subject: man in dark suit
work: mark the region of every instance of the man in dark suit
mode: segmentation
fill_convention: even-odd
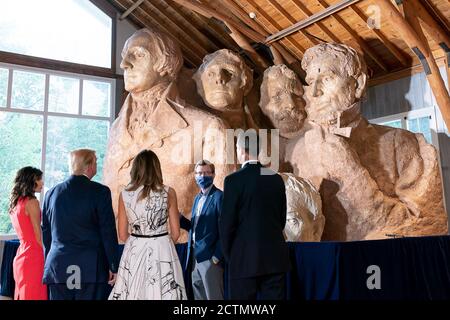
[[[242,300],[249,299],[285,299],[286,286],[285,273],[290,269],[288,248],[283,236],[286,219],[286,201],[285,186],[281,177],[273,171],[265,168],[258,162],[259,146],[259,140],[255,130],[247,130],[246,134],[242,133],[237,138],[237,158],[242,165],[241,169],[225,178],[224,187],[223,206],[219,221],[220,235],[224,257],[228,264],[229,276],[229,293],[230,299]]]
[[[81,149],[70,152],[72,174],[68,179],[49,190],[44,198],[42,225],[45,254],[44,281],[48,286],[50,300],[99,300],[106,299],[109,292],[107,283],[114,285],[118,266],[118,246],[115,220],[111,200],[111,193],[109,188],[91,180],[97,171],[97,167],[95,151],[86,149]]]
[[[195,178],[201,192],[195,197],[191,215],[191,229],[189,233],[188,250],[188,256],[186,268],[192,268],[192,287],[195,300],[223,300],[224,293],[223,284],[223,269],[220,263],[222,259],[222,254],[221,245],[219,239],[219,230],[218,221],[222,204],[222,191],[215,187],[213,183],[215,175],[215,165],[206,160],[201,160],[195,166]]]

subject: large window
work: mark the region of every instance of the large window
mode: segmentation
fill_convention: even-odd
[[[436,119],[435,112],[434,108],[424,108],[426,109],[421,109],[402,113],[380,118],[370,120],[370,122],[382,125],[405,129],[411,131],[415,133],[422,133],[427,141],[429,143],[434,145],[438,150],[438,141],[436,133],[437,124]]]
[[[44,171],[44,191],[40,196],[41,200],[48,189],[69,176],[68,155],[70,150],[84,147],[96,150],[98,161],[98,173],[94,180],[101,181],[103,160],[105,153],[108,130],[114,114],[112,110],[114,103],[113,97],[115,82],[110,79],[87,76],[0,64],[0,234],[7,234],[13,232],[8,213],[9,196],[15,174],[23,166],[35,166]]]
[[[1,4],[0,17],[0,51],[3,51],[49,59],[107,68],[111,68],[112,64],[111,58],[112,42],[112,19],[88,0],[2,0]],[[0,105],[2,95],[0,91]],[[26,81],[35,81],[30,79]]]

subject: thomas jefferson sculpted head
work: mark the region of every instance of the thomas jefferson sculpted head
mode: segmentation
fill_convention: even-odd
[[[252,86],[252,71],[245,63],[241,56],[228,49],[222,49],[208,55],[203,59],[203,63],[193,77],[196,82],[198,92],[209,107],[219,111],[231,111],[238,110],[243,108],[243,100],[250,90]]]

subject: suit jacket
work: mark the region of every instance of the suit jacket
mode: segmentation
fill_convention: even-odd
[[[288,247],[283,236],[283,231],[286,221],[286,198],[284,182],[279,174],[261,175],[262,164],[258,163],[247,163],[243,168],[225,178],[222,210],[219,221],[220,238],[225,259],[229,265],[229,277],[234,279],[252,277],[290,271]]]
[[[80,283],[103,283],[108,281],[109,269],[116,274],[118,267],[118,242],[114,215],[111,202],[111,193],[109,188],[96,182],[91,181],[84,175],[78,176],[72,175],[68,179],[49,190],[44,198],[42,221],[43,240],[45,252],[44,283],[50,284],[57,283],[66,283],[68,277],[76,274],[72,266],[79,267],[81,278]]]
[[[196,217],[195,216],[197,205],[201,197],[201,193],[196,195],[192,209],[191,220],[191,224],[192,226],[189,232],[188,251],[187,256],[186,267],[187,269],[190,259],[190,254],[192,243],[193,229],[195,224],[194,219],[198,219],[198,223],[195,227],[195,240],[196,240],[194,249],[197,262],[202,262],[211,259],[214,255],[219,261],[223,259],[221,244],[219,240],[219,220],[222,204],[223,192],[213,185],[202,208],[200,215]]]

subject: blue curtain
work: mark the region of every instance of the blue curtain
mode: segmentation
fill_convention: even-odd
[[[13,298],[14,294],[15,285],[13,275],[13,261],[19,246],[20,242],[16,240],[5,241],[4,247],[0,278],[0,295]]]

